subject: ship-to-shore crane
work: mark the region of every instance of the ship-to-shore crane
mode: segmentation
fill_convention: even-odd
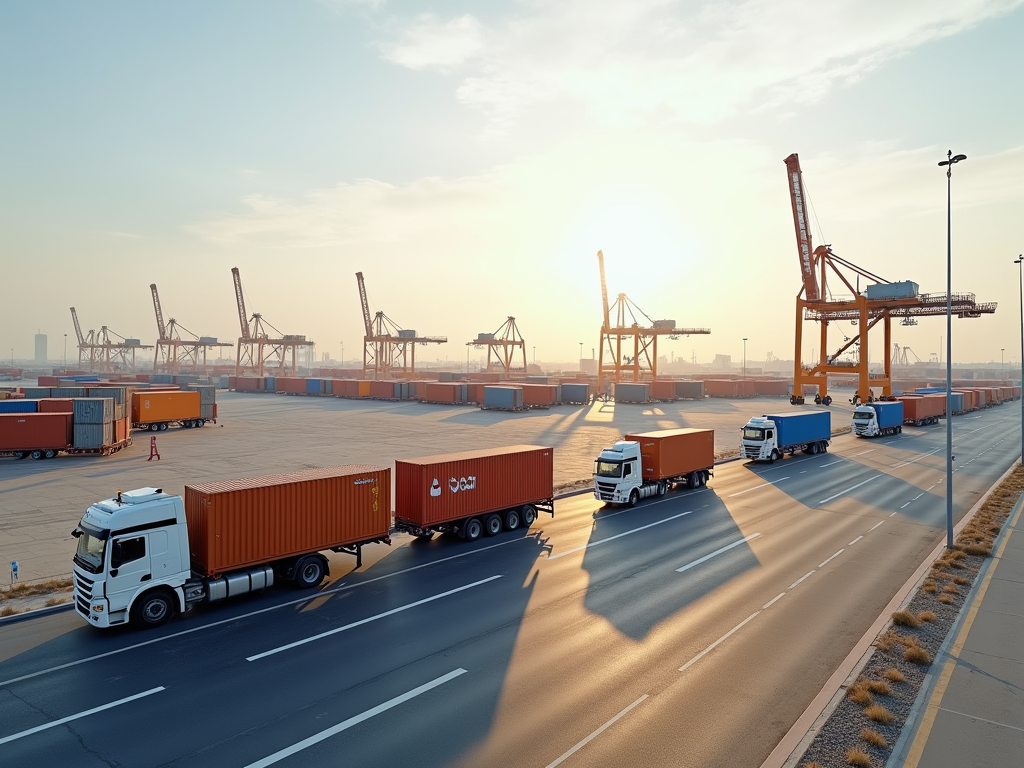
[[[415,345],[438,344],[447,343],[447,337],[433,336],[418,336],[415,330],[403,329],[381,311],[377,312],[371,317],[366,289],[362,272],[357,272],[356,275],[365,329],[364,344],[363,371],[364,377],[372,372],[375,379],[390,379],[397,375],[409,377],[415,374]]]
[[[488,351],[486,370],[491,371],[493,358],[493,366],[502,368],[504,377],[508,378],[513,368],[513,364],[517,348],[522,356],[522,365],[521,370],[525,375],[527,368],[524,339],[517,328],[515,318],[509,315],[507,319],[493,334],[480,333],[475,341],[467,342],[467,346],[480,347],[486,346]]]
[[[804,404],[803,386],[817,386],[816,403],[831,404],[832,399],[828,392],[828,374],[858,375],[858,386],[852,402],[870,402],[875,399],[871,387],[881,388],[880,399],[892,399],[891,320],[896,318],[909,325],[922,316],[946,315],[946,293],[920,294],[913,282],[892,283],[836,255],[828,244],[813,247],[806,205],[806,197],[798,155],[794,153],[785,159],[802,279],[802,284],[796,300],[795,366],[791,404]],[[972,293],[956,293],[951,296],[952,312],[962,318],[972,318],[996,312],[996,303],[977,303]],[[803,324],[806,319],[820,323],[820,361],[812,366],[804,366],[802,359]],[[880,323],[884,329],[884,374],[871,376],[868,367],[868,332]],[[828,324],[842,320],[858,324],[858,331],[832,354],[828,353]],[[840,281],[842,295],[832,295],[828,281],[829,272]],[[858,352],[856,362],[851,363],[839,358],[850,350]],[[863,293],[858,289],[860,276],[872,283]]]
[[[153,372],[176,373],[184,371],[198,373],[207,371],[207,353],[209,349],[234,346],[227,342],[218,342],[215,338],[197,336],[172,318],[165,324],[161,305],[156,284],[150,284],[151,291],[158,330],[158,338],[155,345]],[[181,338],[181,330],[193,338]]]
[[[657,378],[657,341],[660,336],[667,336],[672,339],[682,336],[711,334],[710,328],[679,328],[674,320],[652,320],[622,292],[613,304],[609,306],[603,251],[597,251],[601,282],[603,315],[598,362],[598,391],[605,392],[605,382],[624,382],[624,375],[630,375],[628,381],[637,382],[641,381],[641,373],[649,371],[652,378]],[[615,313],[615,326],[611,325],[612,309]]]
[[[123,337],[111,330],[106,326],[102,326],[99,331],[90,330],[87,335],[83,335],[75,307],[70,308],[78,344],[80,369],[87,364],[89,373],[102,373],[125,372],[134,373],[136,369],[136,351],[155,348],[151,345],[143,345],[139,339]],[[121,341],[115,341],[110,337],[114,336]]]
[[[279,375],[289,374],[295,376],[297,372],[297,348],[313,348],[314,342],[301,335],[284,335],[263,318],[260,313],[254,313],[251,317],[247,316],[239,270],[237,267],[231,270],[234,284],[241,334],[238,341],[236,363],[236,376],[248,373],[261,377],[271,368]],[[273,336],[266,329],[273,331]]]

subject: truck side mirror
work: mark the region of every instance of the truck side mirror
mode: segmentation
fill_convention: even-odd
[[[118,568],[122,563],[122,549],[120,541],[115,541],[112,546],[111,555],[111,569]]]

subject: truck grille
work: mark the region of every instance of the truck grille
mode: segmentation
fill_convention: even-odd
[[[759,456],[760,452],[760,446],[743,446],[743,454],[744,458],[755,459]]]
[[[601,501],[611,501],[614,497],[614,492],[616,487],[616,483],[609,483],[598,481],[597,480],[596,485]]]
[[[75,606],[77,611],[84,616],[89,617],[91,599],[94,595],[94,590],[95,582],[83,576],[79,572],[74,572],[74,584]]]

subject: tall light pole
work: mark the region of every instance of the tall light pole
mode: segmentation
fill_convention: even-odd
[[[343,369],[345,365],[344,345],[344,342],[340,340],[341,352],[341,365]]]
[[[1019,268],[1020,303],[1021,319],[1021,386],[1024,387],[1024,265],[1024,254],[1020,254],[1018,258],[1014,262]],[[1021,447],[1022,451],[1021,458],[1022,465],[1024,465],[1024,395],[1021,398],[1021,426],[1022,430],[1021,441],[1022,439]]]
[[[579,342],[580,348],[580,367],[579,365],[581,372],[583,369],[583,364],[582,366],[583,356],[582,358],[583,352],[583,341]]]
[[[1002,372],[1003,372],[1005,368],[1004,363],[1004,356],[1005,348],[1001,348],[1001,374],[1001,378],[1005,378],[1005,376]]]
[[[536,346],[533,346],[533,363],[535,366],[536,362]]]
[[[946,346],[946,419],[947,434],[946,457],[946,496],[947,548],[953,548],[953,471],[951,406],[952,402],[951,377],[951,168],[955,164],[968,158],[965,154],[953,155],[952,150],[947,150],[947,159],[938,163],[940,167],[946,167],[947,185],[947,323]]]
[[[744,337],[743,340],[743,378],[747,377],[746,376],[746,347],[747,337]]]
[[[67,339],[67,333],[64,333],[64,343],[63,366],[63,371],[66,375],[66,363],[67,355],[66,357]]]

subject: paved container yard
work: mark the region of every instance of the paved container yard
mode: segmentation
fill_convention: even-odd
[[[717,453],[738,447],[739,431],[751,415],[795,409],[783,398],[709,399],[649,405],[598,403],[587,406],[563,406],[517,413],[481,410],[475,407],[317,397],[222,392],[218,394],[219,423],[192,430],[176,429],[156,433],[161,460],[148,462],[150,433],[136,431],[134,446],[110,457],[65,456],[43,461],[0,459],[0,563],[19,562],[21,581],[68,575],[75,541],[69,535],[87,505],[122,490],[150,486],[181,494],[185,484],[353,463],[369,463],[392,467],[395,459],[521,443],[551,444],[555,449],[555,487],[590,477],[597,452],[626,433],[680,427],[715,429]],[[833,427],[849,425],[850,407],[833,403]]]

